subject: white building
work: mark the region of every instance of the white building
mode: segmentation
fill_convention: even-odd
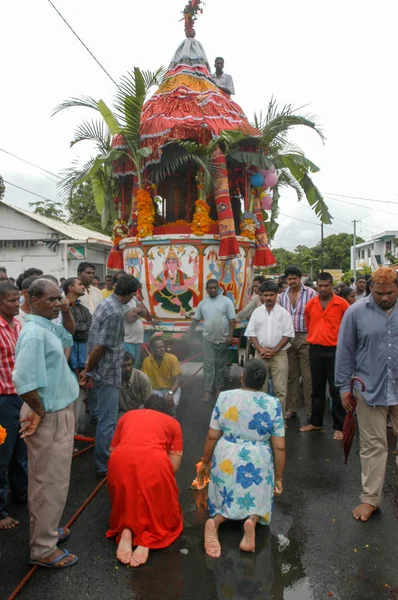
[[[379,234],[373,235],[370,241],[364,242],[356,245],[356,269],[359,270],[365,266],[370,266],[374,270],[375,270],[382,266],[387,266],[392,263],[385,257],[386,253],[392,253],[396,258],[398,263],[398,243],[394,243],[398,236],[398,231],[393,230],[391,231],[384,231]],[[354,270],[354,248],[352,245],[351,250],[351,269]]]
[[[5,266],[9,276],[17,278],[20,273],[29,268],[34,267],[41,269],[45,274],[51,274],[58,278],[75,276],[79,262],[86,260],[93,263],[96,269],[96,274],[103,280],[106,270],[106,264],[113,241],[106,235],[78,225],[69,224],[21,209],[0,201],[0,266]]]

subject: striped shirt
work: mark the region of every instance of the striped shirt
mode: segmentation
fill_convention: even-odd
[[[16,392],[12,377],[12,372],[14,368],[17,339],[21,329],[21,326],[17,319],[14,317],[12,322],[14,326],[14,330],[0,315],[0,395],[7,395],[16,394]]]
[[[305,309],[308,302],[318,294],[311,288],[301,284],[301,289],[298,295],[296,303],[293,307],[291,303],[289,294],[290,288],[287,288],[280,296],[280,305],[290,313],[293,319],[295,333],[306,333],[307,331],[305,320]]]

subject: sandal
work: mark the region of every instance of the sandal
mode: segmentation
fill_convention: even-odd
[[[75,564],[78,560],[77,556],[71,561],[67,563],[62,566],[57,566],[57,564],[65,558],[70,555],[69,551],[65,549],[61,555],[55,559],[51,563],[47,563],[33,559],[29,559],[28,563],[31,565],[35,565],[40,566],[46,568],[53,568],[57,569],[66,568],[71,566]]]
[[[61,527],[57,529],[57,530],[59,534],[58,543],[60,543],[66,541],[70,536],[71,532],[69,530],[69,533],[65,534],[65,529]]]

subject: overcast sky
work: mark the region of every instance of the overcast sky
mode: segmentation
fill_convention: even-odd
[[[280,104],[289,103],[297,107],[308,104],[306,111],[315,115],[327,138],[325,146],[314,132],[293,130],[291,137],[322,170],[313,178],[323,193],[335,220],[325,233],[352,232],[352,219],[362,219],[357,232],[367,239],[384,230],[398,229],[397,141],[398,137],[398,87],[396,81],[398,3],[394,0],[369,1],[365,0],[337,0],[327,3],[316,0],[269,2],[262,0],[206,0],[203,14],[196,23],[197,39],[203,44],[211,65],[218,54],[225,57],[225,71],[234,77],[237,101],[250,119],[255,111],[265,111],[270,97],[274,96]],[[112,103],[114,86],[46,0],[20,0],[16,2],[2,2],[0,8],[1,108],[0,147],[57,174],[75,158],[90,155],[90,147],[68,148],[74,128],[89,112],[76,109],[51,117],[53,108],[68,97],[86,94]],[[178,21],[186,0],[115,0],[111,3],[100,0],[52,0],[59,10],[116,81],[134,66],[154,70],[162,65],[167,66],[177,46],[184,37],[183,23]],[[319,240],[320,232],[316,217],[304,200],[300,203],[291,194],[282,196],[280,224],[274,245],[292,249],[299,244],[313,245]],[[4,179],[52,199],[57,199],[55,183],[38,170],[0,152],[0,172]],[[38,199],[7,184],[6,201],[25,208]],[[383,202],[360,200],[354,197],[372,198]]]

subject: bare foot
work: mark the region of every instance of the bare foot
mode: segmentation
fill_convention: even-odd
[[[220,557],[221,553],[221,548],[218,537],[218,532],[213,519],[208,519],[205,526],[205,550],[208,555],[212,557],[216,558]]]
[[[47,564],[51,563],[58,558],[64,554],[64,550],[62,550],[57,547],[52,554],[45,558],[41,558],[39,562]],[[60,560],[53,565],[54,568],[61,568],[65,567],[68,563],[73,562],[77,556],[70,554],[61,560]]]
[[[244,524],[244,534],[240,544],[240,548],[242,551],[255,553],[255,525],[249,517]]]
[[[20,523],[9,516],[5,518],[0,520],[0,530],[6,530],[11,529],[15,527]]]
[[[334,432],[333,439],[335,440],[339,440],[339,441],[343,440],[343,432],[339,430],[337,430]]]
[[[373,512],[374,512],[378,509],[377,508],[367,503],[361,503],[352,511],[353,517],[357,520],[362,520],[360,521],[365,522],[369,519]]]
[[[132,532],[128,529],[124,529],[121,535],[116,554],[117,559],[124,564],[129,564],[132,558],[133,551],[132,550]]]
[[[205,392],[202,398],[203,401],[208,402],[210,401],[210,392]]]
[[[132,555],[132,558],[130,562],[130,566],[137,567],[143,564],[145,564],[148,558],[149,552],[149,548],[148,548],[141,546],[137,546]]]
[[[321,430],[322,428],[323,427],[314,426],[310,424],[305,426],[304,426],[300,428],[300,431],[303,432],[308,432],[317,430]]]

